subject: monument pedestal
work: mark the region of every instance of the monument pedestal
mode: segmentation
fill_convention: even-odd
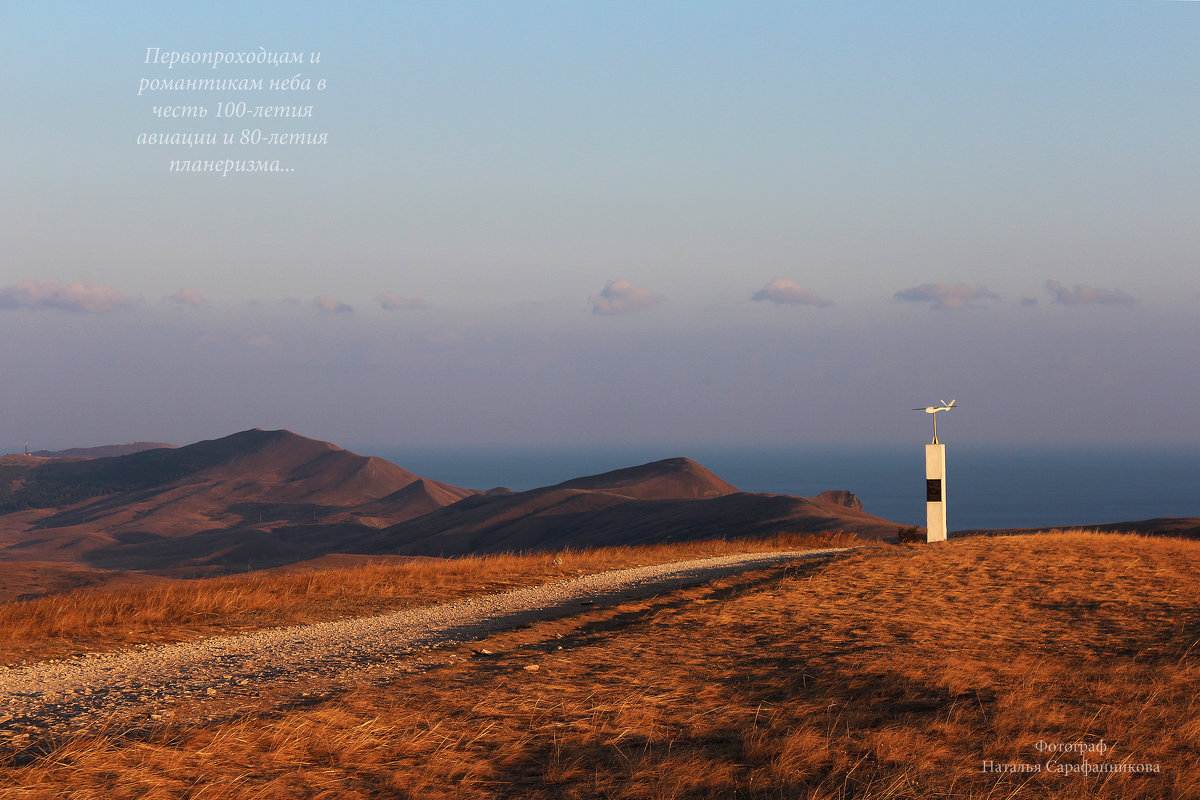
[[[927,542],[947,541],[947,522],[945,477],[946,473],[945,446],[938,443],[925,445],[927,503]]]

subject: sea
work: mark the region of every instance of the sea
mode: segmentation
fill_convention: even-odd
[[[382,457],[422,476],[463,487],[485,489],[502,486],[519,491],[661,459],[686,455],[744,491],[812,496],[829,489],[848,489],[861,499],[865,511],[903,525],[925,524],[924,447],[919,444],[902,446],[690,446],[414,447],[354,447],[357,452]],[[1057,526],[1068,527],[1178,516],[1200,516],[1200,446],[1043,446],[947,444],[946,495],[950,530]]]

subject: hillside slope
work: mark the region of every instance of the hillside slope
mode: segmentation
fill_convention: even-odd
[[[267,431],[255,429],[174,449],[154,449],[112,458],[64,461],[32,459],[29,468],[11,467],[0,479],[0,510],[10,512],[0,527],[0,556],[11,558],[71,559],[102,547],[190,536],[201,532],[254,526],[266,529],[284,522],[311,520],[392,495],[422,478],[380,458],[361,456],[331,444],[307,438],[285,430]],[[421,513],[440,497],[449,502],[471,492],[435,483],[436,497],[420,497]],[[398,495],[390,505],[395,513],[402,513],[406,498]]]
[[[691,460],[675,458],[581,478],[523,492],[469,494],[457,500],[428,481],[416,482],[394,495],[312,522],[285,523],[266,531],[252,526],[208,531],[184,538],[124,543],[93,554],[91,564],[120,569],[160,569],[168,565],[186,569],[244,569],[250,566],[272,566],[338,553],[437,556],[645,544],[768,535],[780,532],[850,532],[864,538],[881,539],[896,535],[896,524],[863,512],[857,498],[845,491],[826,492],[816,498],[741,492]],[[403,517],[392,503],[403,497],[412,516]]]
[[[863,512],[859,500],[847,491],[828,492],[814,498],[742,492],[695,461],[677,457],[578,478],[523,492],[477,492],[421,477],[385,460],[364,456],[286,431],[251,430],[178,448],[149,450],[113,458],[63,460],[10,456],[0,470],[0,538],[0,560],[37,560],[82,563],[92,567],[189,575],[273,567],[337,553],[430,556],[623,545],[768,535],[779,532],[850,532],[875,540],[894,535],[897,525]]]
[[[176,445],[159,442],[137,441],[124,444],[118,444],[88,447],[79,447],[56,451],[40,450],[31,453],[35,456],[50,458],[105,458],[132,454],[146,450],[166,448],[173,449]]]

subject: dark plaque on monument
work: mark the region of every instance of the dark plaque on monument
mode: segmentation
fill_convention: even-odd
[[[939,478],[929,478],[927,481],[927,502],[942,502],[942,480]]]

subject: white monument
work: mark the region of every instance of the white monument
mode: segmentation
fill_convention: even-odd
[[[946,469],[945,446],[939,442],[937,435],[937,413],[949,410],[955,406],[956,399],[947,404],[943,400],[942,405],[914,409],[932,415],[934,426],[932,443],[925,446],[927,520],[926,542],[947,541],[946,481]]]

